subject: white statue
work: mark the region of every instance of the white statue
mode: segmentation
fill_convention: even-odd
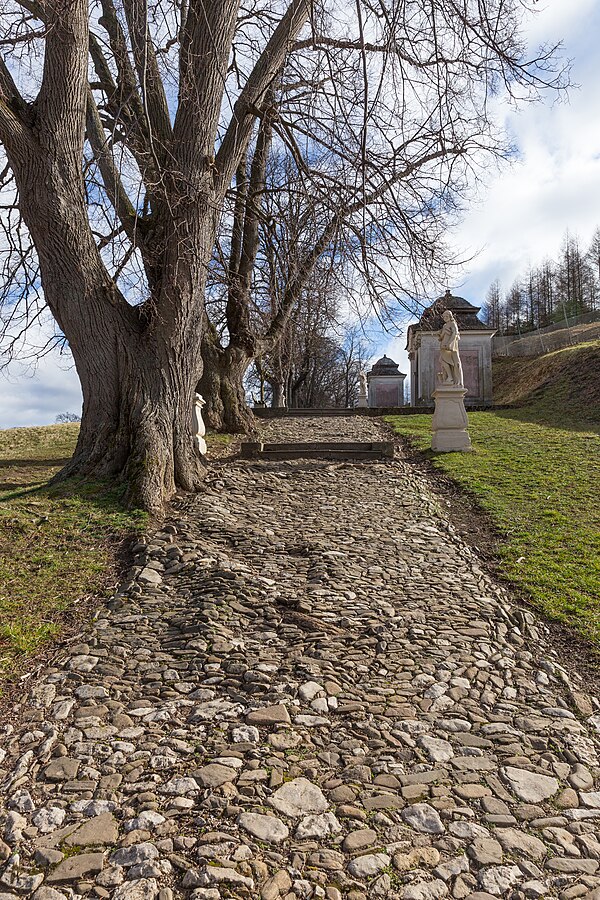
[[[202,415],[202,409],[206,402],[200,393],[195,393],[195,398],[193,406],[192,419],[192,426],[195,445],[200,455],[205,456],[207,453],[207,446],[204,437],[206,430]]]
[[[462,366],[458,350],[460,336],[458,326],[453,314],[449,309],[442,314],[444,324],[439,333],[440,349],[440,360],[442,368],[440,375],[442,384],[464,387]]]
[[[357,401],[355,403],[355,407],[364,408],[368,407],[367,379],[365,371],[359,371],[359,393]]]
[[[365,371],[360,371],[359,376],[359,397],[367,399],[367,380]]]

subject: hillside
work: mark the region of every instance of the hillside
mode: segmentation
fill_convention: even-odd
[[[494,403],[527,406],[529,411],[540,416],[550,415],[570,418],[570,413],[589,422],[600,422],[600,341],[591,341],[535,357],[502,357],[493,360]]]

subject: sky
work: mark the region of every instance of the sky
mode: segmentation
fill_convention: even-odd
[[[527,30],[530,45],[563,40],[565,57],[572,60],[572,81],[579,86],[570,90],[568,102],[527,105],[516,111],[505,108],[503,122],[519,151],[519,159],[498,173],[491,173],[486,185],[473,200],[451,240],[462,258],[476,254],[460,278],[448,285],[440,285],[437,297],[448,288],[476,305],[483,304],[490,284],[497,278],[506,292],[517,276],[533,265],[558,254],[566,230],[580,237],[582,248],[586,248],[600,222],[600,78],[598,70],[598,43],[600,39],[600,0],[542,0]],[[401,371],[409,372],[404,336],[398,339],[384,338],[374,349],[373,361],[384,352],[400,364]]]
[[[541,0],[526,32],[531,45],[563,40],[565,56],[573,61],[572,80],[579,86],[571,90],[568,102],[527,105],[516,111],[504,106],[500,118],[519,150],[518,160],[499,172],[491,171],[486,184],[473,199],[451,240],[462,258],[476,254],[462,275],[451,284],[442,284],[433,299],[448,288],[478,306],[484,302],[489,285],[498,277],[505,291],[528,266],[557,255],[566,230],[579,237],[584,248],[600,223],[600,98],[597,47],[600,36],[600,0]],[[0,377],[0,428],[52,424],[60,413],[81,411],[81,395],[76,374],[68,358],[49,355],[40,361],[35,374],[25,374],[18,362]],[[401,371],[409,372],[404,336],[393,339],[384,334],[374,340],[372,362],[385,352],[400,364]]]

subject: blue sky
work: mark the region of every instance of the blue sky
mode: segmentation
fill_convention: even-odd
[[[448,287],[478,305],[483,302],[490,283],[497,277],[505,290],[528,265],[557,254],[567,227],[585,246],[600,223],[600,98],[597,49],[600,38],[600,0],[541,0],[527,30],[531,44],[563,40],[565,56],[573,60],[573,79],[580,87],[571,91],[568,103],[528,105],[517,112],[502,107],[499,119],[512,135],[521,155],[518,161],[498,173],[492,172],[485,187],[479,190],[452,239],[460,257],[479,252],[461,278],[448,285],[439,285],[439,295]],[[51,424],[59,413],[81,411],[81,397],[76,373],[65,357],[48,356],[41,360],[34,375],[25,375],[17,362],[0,380],[0,426],[4,427]],[[373,361],[385,352],[399,362],[402,371],[408,371],[404,337],[392,340],[385,334],[375,341]]]

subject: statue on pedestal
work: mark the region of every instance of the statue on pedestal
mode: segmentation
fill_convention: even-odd
[[[445,323],[439,333],[440,349],[440,359],[442,371],[439,375],[442,384],[464,387],[462,366],[458,350],[460,336],[458,326],[453,314],[450,310],[446,310],[441,316]]]
[[[195,393],[195,396],[192,415],[192,427],[195,447],[201,456],[207,455],[207,447],[204,436],[206,431],[205,424],[202,417],[202,409],[206,402],[200,393]]]
[[[356,404],[357,407],[361,407],[363,408],[368,406],[367,381],[366,373],[362,369],[359,373],[359,393],[358,400]]]
[[[440,359],[442,370],[438,375],[438,385],[433,394],[435,409],[432,421],[432,449],[437,452],[467,451],[472,449],[467,429],[468,421],[464,404],[464,397],[467,393],[463,381],[463,372],[458,350],[459,334],[458,325],[451,310],[445,310],[442,316],[444,324],[438,335],[440,343]]]

